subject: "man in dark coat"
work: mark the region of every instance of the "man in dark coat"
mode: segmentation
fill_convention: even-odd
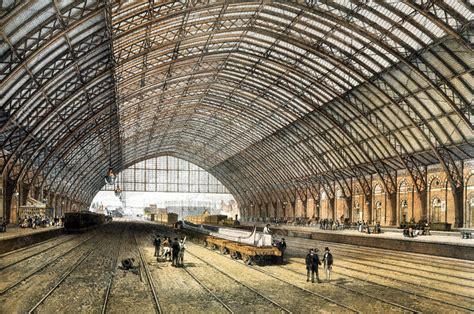
[[[314,273],[316,273],[317,282],[319,283],[320,282],[318,272],[318,266],[322,264],[321,263],[318,256],[315,251],[316,250],[310,249],[309,252],[306,257],[307,280],[307,282],[309,281],[310,273],[311,271],[311,276],[313,284],[314,282]]]
[[[180,249],[180,244],[178,240],[178,238],[175,238],[173,242],[171,248],[172,246],[172,266],[178,266],[178,261]]]
[[[154,239],[154,244],[153,242],[155,249],[154,256],[157,257],[159,257],[160,253],[161,241],[161,239],[159,235]]]
[[[283,263],[284,259],[284,254],[286,250],[287,246],[284,238],[282,238],[280,242],[277,245],[277,246],[281,253],[280,262]]]

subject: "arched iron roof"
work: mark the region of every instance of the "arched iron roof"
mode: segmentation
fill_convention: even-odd
[[[357,178],[364,186],[364,174],[375,174],[381,177],[387,190],[395,189],[393,171],[406,168],[420,189],[424,183],[420,178],[420,167],[440,162],[454,186],[460,182],[456,160],[473,158],[472,73],[473,65],[472,6],[462,1],[225,1],[38,1],[7,1],[1,12],[0,67],[1,88],[0,135],[3,174],[14,180],[89,201],[103,184],[102,175],[109,165],[109,141],[112,137],[112,165],[118,171],[140,160],[161,155],[171,155],[188,160],[207,170],[227,186],[241,204],[274,202],[291,192],[338,182],[344,188],[348,178]]]

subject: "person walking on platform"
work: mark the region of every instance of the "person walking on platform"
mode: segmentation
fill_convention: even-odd
[[[312,283],[314,283],[314,274],[316,273],[317,282],[320,283],[318,271],[318,266],[322,264],[321,263],[318,256],[314,250],[310,248],[309,252],[306,257],[307,280],[308,283],[310,277],[310,273],[311,271],[311,275]]]
[[[172,249],[172,266],[178,267],[178,257],[180,250],[180,244],[178,240],[178,238],[175,238],[173,242],[171,247]]]
[[[326,246],[325,251],[323,258],[324,267],[325,271],[326,279],[328,282],[330,281],[332,268],[333,264],[333,257],[328,246],[327,248]]]
[[[158,234],[154,240],[154,245],[155,249],[154,256],[158,258],[160,256],[161,240],[160,236]]]

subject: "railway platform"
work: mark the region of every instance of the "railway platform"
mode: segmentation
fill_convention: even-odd
[[[21,228],[10,224],[7,228],[6,232],[0,233],[0,254],[2,254],[25,247],[40,242],[56,237],[62,234],[64,230],[63,227],[39,227],[35,229],[29,228]]]
[[[474,260],[474,239],[462,239],[459,232],[453,232],[431,231],[431,235],[425,235],[412,238],[404,237],[402,231],[397,229],[382,228],[382,233],[378,234],[366,234],[353,229],[339,230],[323,230],[318,227],[312,226],[307,227],[282,225],[278,226],[273,225],[271,229],[276,236],[288,236],[332,242],[350,244],[369,247],[395,250],[407,252],[417,253]],[[245,222],[241,224],[241,228],[252,228],[257,224],[257,229],[261,230],[266,225],[263,223],[251,223]]]

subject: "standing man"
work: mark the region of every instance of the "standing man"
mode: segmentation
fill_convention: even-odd
[[[316,276],[318,284],[320,282],[318,272],[318,265],[321,265],[321,263],[318,256],[314,250],[310,248],[309,252],[306,257],[307,280],[307,283],[309,280],[310,274],[310,270],[311,272],[312,283],[314,283],[314,274],[316,271]]]
[[[180,250],[180,245],[178,239],[179,238],[175,238],[172,244],[172,266],[178,267],[178,257]]]
[[[333,257],[331,253],[330,254],[330,250],[327,246],[325,249],[324,257],[323,255],[323,260],[326,278],[327,281],[330,281],[331,274],[333,262]]]
[[[184,257],[185,247],[186,249],[185,242],[186,238],[187,237],[183,238],[179,241],[180,246],[180,250],[178,256],[178,266],[184,267]]]
[[[281,253],[280,262],[283,263],[284,259],[284,254],[286,250],[287,246],[284,238],[281,238],[281,241],[279,242],[277,246]]]
[[[154,240],[154,244],[155,248],[154,256],[158,258],[160,255],[161,239],[159,235],[158,234]]]

